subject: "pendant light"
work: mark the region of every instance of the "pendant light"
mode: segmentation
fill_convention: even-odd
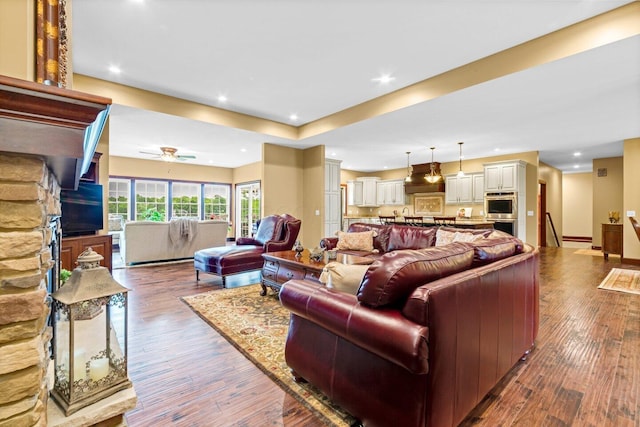
[[[405,178],[405,182],[409,183],[412,182],[412,178],[411,176],[412,170],[410,164],[410,160],[409,158],[410,152],[406,152],[407,156],[407,175]]]
[[[464,177],[465,175],[462,169],[462,144],[463,146],[464,142],[458,142],[459,148],[459,153],[460,151],[459,158],[459,170],[457,174],[458,177]]]
[[[433,184],[439,182],[442,178],[440,174],[436,173],[435,169],[434,160],[434,153],[435,147],[431,147],[430,150],[431,148],[432,159],[430,165],[430,173],[425,175],[425,179],[428,183]]]

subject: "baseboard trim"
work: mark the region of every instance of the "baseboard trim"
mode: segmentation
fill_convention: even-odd
[[[588,236],[563,236],[562,239],[563,241],[574,242],[584,242],[588,243],[592,242],[592,237]]]
[[[622,258],[621,261],[623,263],[635,265],[640,265],[640,259],[628,258]]]

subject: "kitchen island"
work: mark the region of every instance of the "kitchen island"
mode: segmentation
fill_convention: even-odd
[[[411,220],[407,220],[403,217],[397,217],[392,221],[386,221],[386,223],[390,223],[402,225],[409,225],[429,227],[444,225],[460,228],[475,229],[493,229],[493,222],[488,221],[483,218],[478,218],[440,217],[426,216],[416,220],[416,217],[411,217]],[[381,224],[379,217],[345,217],[343,221],[343,231],[346,231],[352,223],[360,222],[367,223],[372,223]]]
[[[422,222],[413,221],[406,221],[402,218],[399,218],[392,223],[396,224],[428,227],[445,225],[458,228],[475,229],[493,229],[493,223],[485,220],[460,219],[456,217],[455,221],[451,220],[442,221],[434,219],[430,217],[425,217]]]

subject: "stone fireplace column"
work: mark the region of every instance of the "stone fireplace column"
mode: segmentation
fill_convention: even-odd
[[[4,153],[0,151],[0,385],[0,426],[47,426],[46,408],[48,397],[47,372],[52,331],[47,322],[50,311],[47,295],[49,277],[48,272],[54,264],[49,244],[52,239],[52,231],[49,226],[51,218],[60,215],[59,186],[55,178],[41,158],[34,156]]]

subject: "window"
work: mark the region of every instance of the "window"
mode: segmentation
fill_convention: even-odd
[[[110,178],[108,186],[109,195],[108,198],[108,214],[120,214],[125,220],[129,218],[128,214],[129,210],[130,184],[130,180],[126,179],[120,179]]]
[[[171,199],[172,203],[172,217],[187,217],[200,218],[199,210],[200,204],[200,184],[190,183],[171,183],[172,195]]]
[[[203,202],[204,208],[204,219],[217,219],[229,221],[229,205],[230,187],[229,185],[215,184],[203,184],[203,190],[204,198]]]
[[[167,221],[167,195],[168,183],[163,181],[151,181],[135,180],[135,214],[136,220],[141,220],[150,219],[162,221]]]
[[[241,237],[251,237],[255,231],[254,227],[257,220],[260,219],[261,205],[261,194],[259,181],[254,183],[240,184],[236,187],[236,238]]]
[[[140,180],[133,178],[127,178],[109,177],[109,213],[122,215],[123,219],[168,221],[173,217],[188,217],[202,219],[217,219],[230,221],[230,202],[231,184],[207,184],[195,182],[176,182],[150,179]],[[135,199],[135,206],[131,201]]]

